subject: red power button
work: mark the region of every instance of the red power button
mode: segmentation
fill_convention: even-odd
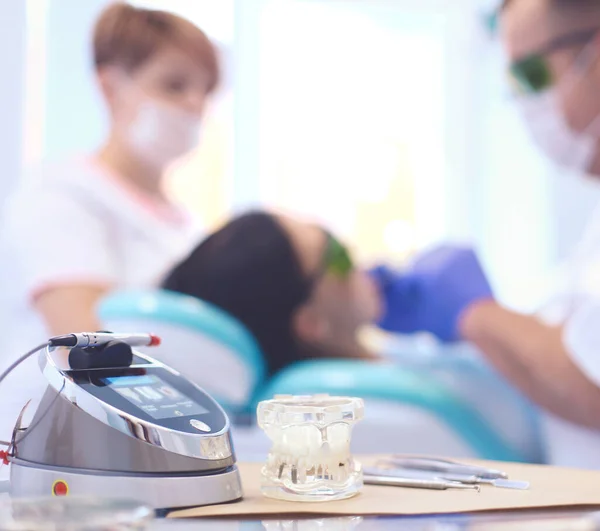
[[[61,480],[56,480],[58,481],[55,481],[52,487],[52,495],[55,496],[67,496],[69,492],[69,488],[66,482],[65,482]]]

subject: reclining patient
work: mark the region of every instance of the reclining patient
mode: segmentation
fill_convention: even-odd
[[[379,357],[361,346],[356,336],[361,326],[381,320],[380,297],[370,278],[354,267],[347,250],[323,228],[286,217],[260,212],[253,212],[234,219],[206,239],[169,275],[164,284],[165,288],[202,299],[220,307],[246,325],[261,347],[271,375],[295,361],[311,358],[360,358],[391,362],[382,366],[392,371],[397,367],[425,382],[437,393],[446,388],[453,401],[470,402],[483,418],[489,419],[505,439],[523,450],[524,455],[537,459],[538,453],[536,425],[531,419],[529,407],[517,393],[487,368],[474,364],[453,361],[461,353],[441,351],[437,356],[426,355],[420,347],[402,357],[385,355]],[[414,411],[399,430],[431,429],[426,416],[415,422]],[[420,447],[419,451],[443,452],[456,440],[453,434],[450,439],[443,437],[433,445]],[[414,299],[409,299],[406,304],[414,304]],[[414,452],[409,442],[407,451]]]
[[[170,273],[163,285],[165,289],[193,296],[218,306],[243,323],[258,341],[271,375],[295,361],[316,358],[374,358],[378,357],[360,345],[357,335],[360,328],[377,320],[380,314],[380,301],[376,288],[367,274],[355,268],[348,251],[336,238],[323,228],[288,217],[256,211],[239,216],[211,235],[194,249],[192,253]]]

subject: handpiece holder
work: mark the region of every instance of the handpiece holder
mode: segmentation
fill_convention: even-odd
[[[264,401],[259,404],[257,413],[259,426],[263,429],[273,444],[266,463],[261,472],[261,490],[266,497],[296,501],[327,501],[348,498],[358,493],[362,487],[363,481],[360,464],[354,460],[350,452],[351,433],[353,425],[364,417],[364,403],[360,398],[332,397],[326,395],[308,396],[277,396],[271,400]]]
[[[130,366],[133,360],[133,352],[132,347],[122,341],[116,340],[99,346],[93,347],[74,347],[70,349],[68,360],[70,368],[76,370],[100,369],[105,368],[125,368]]]

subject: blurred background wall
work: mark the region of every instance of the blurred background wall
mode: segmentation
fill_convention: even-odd
[[[0,174],[0,184],[5,194],[11,189],[22,174],[23,150],[24,100],[26,59],[27,55],[27,5],[23,2],[13,2],[3,8],[3,14],[0,18],[0,49],[9,52],[0,54],[0,72],[2,72],[2,82],[0,86],[0,153],[2,157],[2,170]]]
[[[225,81],[205,123],[203,147],[173,168],[172,192],[202,216],[208,226],[216,225],[233,211],[261,204],[317,216],[346,238],[366,262],[386,255],[401,264],[413,251],[446,239],[478,244],[501,300],[523,310],[534,306],[543,298],[555,267],[573,244],[599,197],[598,186],[558,174],[533,150],[513,108],[504,79],[502,53],[487,21],[491,2],[457,0],[138,0],[137,4],[176,11],[197,23],[218,43],[225,65]],[[0,42],[15,53],[0,55],[3,81],[0,87],[2,178],[4,193],[43,159],[59,159],[74,152],[93,149],[104,132],[103,110],[94,84],[89,47],[92,22],[108,0],[31,0],[7,2],[9,17],[0,18]]]

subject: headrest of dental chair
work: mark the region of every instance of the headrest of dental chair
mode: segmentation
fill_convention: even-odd
[[[161,346],[144,349],[148,354],[170,366],[207,391],[224,407],[231,412],[240,412],[244,410],[256,390],[264,381],[266,369],[259,347],[253,337],[239,321],[215,306],[192,297],[161,290],[146,291],[129,291],[115,292],[104,298],[99,307],[99,316],[104,327],[109,330],[128,332],[153,332],[163,339]]]

